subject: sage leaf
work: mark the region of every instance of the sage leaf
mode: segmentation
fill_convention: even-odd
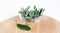
[[[30,6],[29,6],[25,8],[25,11],[29,11]]]
[[[27,25],[17,24],[17,27],[20,29],[28,31],[32,29]]]
[[[40,17],[44,11],[44,10],[45,9],[41,8],[39,13]]]

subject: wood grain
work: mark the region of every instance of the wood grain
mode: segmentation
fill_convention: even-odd
[[[17,28],[16,23],[22,23],[22,20],[18,17],[20,16],[15,16],[13,17],[12,17],[6,20],[1,23],[0,24],[0,33],[60,33],[60,22],[55,20],[55,19],[52,18],[47,16],[42,16],[42,18],[40,22],[38,23],[29,23],[31,22],[27,23],[32,29],[29,31],[22,30]]]

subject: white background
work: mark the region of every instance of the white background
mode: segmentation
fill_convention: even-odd
[[[0,0],[0,22],[5,20],[11,17],[18,15],[18,11],[19,11],[21,7],[26,7],[30,5],[31,7],[32,9],[34,4],[35,5],[39,8],[45,8],[45,10],[44,15],[49,16],[59,21],[60,21],[60,0]]]

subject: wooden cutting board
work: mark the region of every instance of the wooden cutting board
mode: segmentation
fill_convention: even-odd
[[[18,28],[17,27],[16,23],[21,23],[23,21],[18,17],[20,16],[15,16],[13,17],[12,17],[6,20],[1,23],[0,24],[0,33],[60,33],[60,22],[59,22],[52,18],[47,16],[42,16],[42,18],[40,22],[38,23],[29,23],[31,22],[27,23],[31,28],[31,30],[29,31],[22,30]]]

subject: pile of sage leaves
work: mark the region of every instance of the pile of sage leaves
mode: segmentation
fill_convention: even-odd
[[[23,8],[20,9],[22,10],[18,12],[23,16],[21,17],[25,17],[23,18],[28,20],[29,18],[34,19],[40,16],[42,16],[43,13],[45,9],[42,8],[38,9],[36,8],[38,7],[34,6],[34,10],[29,10],[30,8],[30,6],[26,7],[25,9]]]

